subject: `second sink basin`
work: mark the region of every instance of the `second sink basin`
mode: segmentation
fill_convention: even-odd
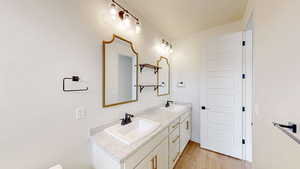
[[[182,105],[172,104],[171,106],[166,108],[167,107],[161,107],[162,110],[173,112],[183,112],[187,111],[187,106]]]
[[[115,138],[128,145],[132,144],[136,142],[155,131],[160,125],[160,123],[150,120],[142,118],[133,118],[131,123],[123,126],[120,124],[115,125],[111,127],[105,129],[104,131],[109,134]]]

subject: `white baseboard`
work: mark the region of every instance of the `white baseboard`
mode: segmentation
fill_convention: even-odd
[[[200,138],[197,138],[193,137],[192,136],[191,141],[193,141],[200,144]]]

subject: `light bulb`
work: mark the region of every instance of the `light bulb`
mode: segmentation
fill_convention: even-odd
[[[118,14],[117,9],[117,8],[115,4],[113,3],[111,3],[110,8],[110,13],[113,20],[116,20],[117,16],[117,12]]]
[[[128,13],[125,13],[123,19],[122,23],[123,21],[123,25],[126,29],[127,28],[130,26],[130,18]]]
[[[139,34],[141,30],[141,27],[139,22],[137,20],[136,27],[136,34]]]
[[[169,53],[172,54],[173,52],[173,48],[171,44],[170,46]]]
[[[166,44],[163,43],[161,49],[162,49],[162,53],[165,53],[166,51]]]
[[[164,48],[165,55],[166,54],[168,53],[170,48],[169,49],[169,45],[167,41]]]

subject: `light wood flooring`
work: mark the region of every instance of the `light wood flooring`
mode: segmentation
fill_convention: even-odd
[[[251,165],[250,163],[217,153],[200,148],[200,144],[193,142],[189,142],[182,155],[178,161],[174,169],[251,169]]]

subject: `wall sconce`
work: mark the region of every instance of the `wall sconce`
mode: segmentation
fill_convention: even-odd
[[[172,54],[173,52],[173,45],[169,42],[163,39],[162,38],[161,48],[162,52],[166,54]]]
[[[136,21],[135,24],[135,31],[138,35],[140,33],[141,29],[141,25],[138,18],[130,12],[117,2],[115,0],[112,0],[111,4],[110,2],[110,13],[113,20],[116,20],[118,15],[121,20],[123,28],[129,28],[131,24],[131,21],[132,19]]]

